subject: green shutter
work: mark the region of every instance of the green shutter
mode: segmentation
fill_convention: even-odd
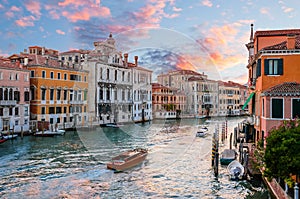
[[[262,76],[261,75],[261,59],[258,59],[257,62],[256,73],[256,77]]]
[[[269,74],[269,60],[268,59],[264,59],[264,74],[267,75]]]
[[[278,62],[278,75],[283,75],[283,59],[279,59]]]

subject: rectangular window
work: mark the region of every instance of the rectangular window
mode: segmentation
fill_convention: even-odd
[[[50,78],[53,79],[54,79],[54,72],[50,72]]]
[[[264,67],[265,75],[283,75],[283,59],[265,59],[264,62]]]
[[[64,80],[67,80],[67,74],[65,72],[64,76]]]
[[[42,115],[46,114],[46,108],[45,107],[41,107],[41,114],[44,114]]]
[[[54,100],[54,89],[50,89],[50,100]]]
[[[41,96],[42,100],[46,100],[46,89],[41,89],[41,93],[42,91]]]
[[[293,120],[294,118],[298,118],[299,120],[300,116],[300,98],[298,99],[292,99],[292,116]]]
[[[57,91],[57,100],[60,100],[61,98],[61,90],[59,88]]]
[[[42,78],[46,78],[46,71],[42,71]]]
[[[271,112],[272,110],[271,115],[272,113],[271,117],[273,118],[277,118],[282,119],[283,117],[283,99],[273,98],[271,102]]]
[[[34,70],[31,70],[30,73],[30,77],[34,77]]]
[[[18,116],[19,114],[19,108],[17,106],[15,109],[15,115]]]
[[[63,99],[66,100],[67,100],[67,90],[64,90],[64,95]]]
[[[56,107],[56,114],[61,114],[62,112],[62,108],[60,107]]]
[[[60,81],[61,77],[61,73],[57,73],[57,79],[59,79]]]
[[[55,114],[55,108],[53,107],[49,107],[49,114]]]
[[[261,75],[261,59],[258,59],[257,62],[256,73],[256,77],[262,76]]]

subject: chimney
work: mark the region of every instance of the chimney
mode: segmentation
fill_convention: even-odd
[[[28,64],[28,57],[25,57],[24,60],[24,66],[27,66]]]
[[[42,55],[45,55],[45,47],[42,47]]]
[[[48,57],[46,57],[45,64],[46,65],[48,65]]]
[[[296,40],[296,36],[294,35],[287,35],[287,49],[295,49]]]
[[[127,68],[128,64],[128,53],[125,53],[124,56],[125,61],[124,59],[125,62],[125,65]]]
[[[135,61],[135,65],[137,68],[138,64],[138,56],[134,56]]]

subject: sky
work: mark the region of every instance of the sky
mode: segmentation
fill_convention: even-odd
[[[0,13],[1,17],[0,24],[0,56],[7,56],[24,51],[30,46],[42,46],[63,52],[74,49],[83,49],[92,50],[94,41],[105,40],[111,32],[116,41],[117,49],[122,53],[129,53],[129,61],[133,62],[133,56],[139,56],[139,66],[153,70],[156,75],[172,70],[187,69],[207,74],[210,79],[239,82],[243,84],[247,83],[247,68],[248,52],[245,44],[249,42],[250,34],[250,24],[254,23],[254,31],[263,30],[293,29],[298,28],[300,13],[300,0],[279,1],[275,0],[262,1],[254,0],[127,0],[16,0],[0,0]]]

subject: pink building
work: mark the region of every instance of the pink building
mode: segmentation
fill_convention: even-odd
[[[29,109],[30,97],[30,91],[29,70],[23,67],[23,63],[19,61],[24,59],[16,55],[12,55],[8,59],[4,58],[0,58],[0,132],[6,133],[10,131],[18,132],[25,131],[29,131],[29,123],[30,113]]]

